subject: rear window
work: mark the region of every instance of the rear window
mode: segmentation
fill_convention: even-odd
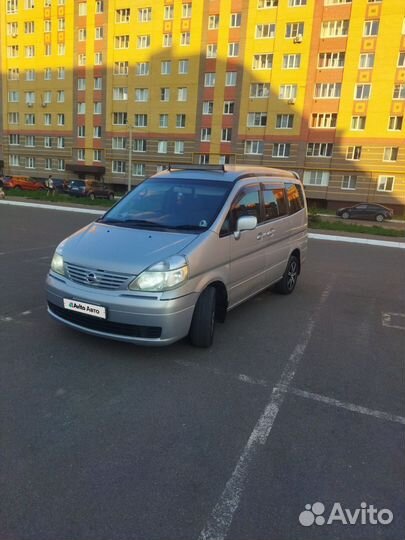
[[[265,214],[264,217],[265,221],[283,216],[288,214],[287,201],[286,201],[284,189],[280,188],[267,188],[263,191],[264,205],[264,210]]]
[[[305,207],[304,198],[302,188],[299,184],[287,183],[285,185],[286,189],[288,202],[289,206],[289,214],[293,214],[299,211]]]

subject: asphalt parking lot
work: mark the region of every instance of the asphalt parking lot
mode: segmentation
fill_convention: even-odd
[[[231,312],[225,324],[218,325],[213,348],[206,350],[193,349],[185,340],[167,348],[144,348],[97,339],[59,325],[46,315],[43,282],[57,242],[95,218],[90,215],[29,208],[0,206],[0,453],[0,540],[345,540],[404,539],[405,522],[405,395],[404,390],[405,328],[405,250],[316,240],[310,240],[308,260],[293,296],[281,297],[268,290]],[[375,523],[365,514],[370,505],[386,510]],[[346,508],[356,522],[350,525]],[[335,508],[340,503],[344,517]]]

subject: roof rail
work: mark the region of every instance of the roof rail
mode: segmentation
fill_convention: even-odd
[[[167,168],[168,171],[177,170],[202,170],[200,171],[209,170],[213,170],[217,171],[226,172],[224,164],[185,164],[169,164]]]

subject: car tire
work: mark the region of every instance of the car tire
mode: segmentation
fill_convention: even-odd
[[[380,223],[384,221],[384,216],[381,214],[377,214],[375,218],[376,221]]]
[[[20,191],[22,190],[21,186],[18,185],[14,187],[15,190]]]
[[[90,200],[94,201],[96,198],[94,193],[90,193],[89,196]]]
[[[348,219],[350,216],[348,212],[346,211],[342,213],[342,218],[344,219]]]
[[[297,282],[299,271],[299,260],[296,255],[291,255],[284,273],[282,279],[275,284],[274,290],[280,294],[286,295],[291,294],[294,290]]]
[[[108,200],[113,201],[114,199],[114,194],[112,193],[111,192],[108,196]]]
[[[216,291],[214,287],[207,287],[201,294],[196,304],[189,333],[189,338],[192,345],[201,348],[207,348],[211,346],[213,342],[214,331],[215,327],[216,297]]]

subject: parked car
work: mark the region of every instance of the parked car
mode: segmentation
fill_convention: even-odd
[[[110,200],[114,200],[114,192],[103,183],[101,182],[89,180],[73,180],[69,182],[67,189],[67,194],[78,197],[88,197],[92,200],[95,200],[97,198],[105,198]]]
[[[357,219],[376,220],[377,222],[381,222],[385,219],[392,219],[394,213],[393,210],[386,207],[382,205],[375,203],[361,203],[353,206],[340,208],[336,211],[336,215],[345,219],[351,218],[353,219]]]
[[[6,189],[11,189],[31,191],[37,191],[46,190],[45,185],[42,181],[35,180],[29,177],[17,176],[13,176],[8,179],[4,178],[3,181],[3,187]]]
[[[262,167],[234,166],[172,166],[167,170],[156,174],[137,186],[101,217],[83,229],[64,240],[56,249],[46,281],[48,312],[55,319],[75,329],[97,336],[142,344],[165,345],[189,335],[192,345],[209,348],[213,340],[215,320],[224,321],[227,312],[273,284],[281,294],[293,293],[307,250],[307,209],[302,185],[296,173]]]
[[[68,181],[61,179],[57,179],[53,178],[53,185],[56,193],[64,194],[67,193],[68,187]]]

